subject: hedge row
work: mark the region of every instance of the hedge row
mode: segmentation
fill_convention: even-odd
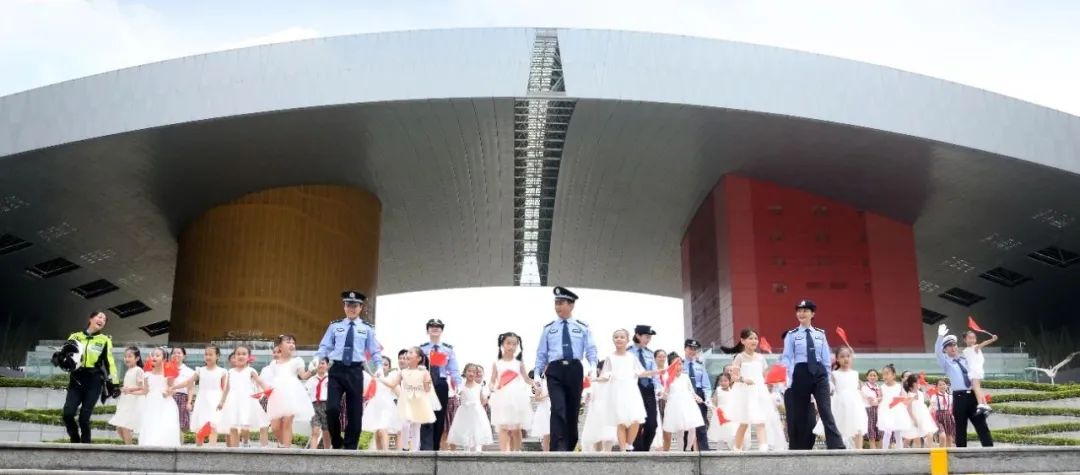
[[[1036,393],[1004,394],[991,397],[991,403],[1018,402],[1024,402],[1045,401],[1056,400],[1080,397],[1080,389],[1073,389]]]
[[[60,381],[53,379],[49,380],[25,378],[0,377],[0,388],[8,387],[15,388],[34,388],[57,389],[67,389],[67,381]]]
[[[15,411],[11,410],[0,410],[0,420],[56,426],[64,426],[62,416],[58,414],[43,413],[38,410]],[[91,426],[93,429],[108,430],[115,429],[105,421],[97,420],[91,420]]]
[[[1048,392],[1080,390],[1080,384],[1061,384],[1053,385],[1046,383],[1039,383],[1023,381],[1003,380],[988,380],[982,382],[982,387],[988,389],[1019,389]],[[1003,396],[993,397],[996,399]]]
[[[1080,422],[1071,422],[1067,423],[1054,423],[1019,427],[990,431],[995,442],[999,442],[1030,445],[1057,446],[1080,446],[1080,439],[1044,435],[1047,434],[1080,431]],[[968,433],[968,441],[978,441],[977,433]]]
[[[1080,417],[1080,409],[1076,408],[1040,407],[1034,407],[1007,405],[992,404],[995,413],[1031,416],[1059,416]]]
[[[96,405],[91,413],[98,415],[109,414],[116,414],[116,405]],[[25,409],[21,412],[46,415],[62,416],[62,409]]]
[[[118,445],[123,445],[122,439],[114,438],[94,438],[92,444]],[[373,433],[367,432],[362,432],[360,437],[359,448],[362,450],[366,450],[372,440]],[[297,447],[306,447],[309,441],[308,436],[298,435],[294,435],[293,440],[293,445]],[[195,444],[194,433],[184,433],[183,440],[183,444]],[[259,432],[253,432],[250,434],[252,443],[258,443],[259,437]],[[46,441],[50,443],[70,443],[68,438]],[[271,433],[268,440],[272,443],[276,443],[276,439]],[[221,435],[219,446],[224,446],[224,437]],[[134,439],[137,444],[137,437]]]

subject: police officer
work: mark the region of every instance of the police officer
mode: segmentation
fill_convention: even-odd
[[[433,386],[441,406],[440,410],[435,412],[436,419],[433,423],[421,425],[420,450],[440,450],[440,442],[445,429],[446,413],[450,396],[449,391],[448,378],[452,380],[455,388],[462,388],[462,380],[454,350],[452,345],[440,342],[444,327],[444,323],[439,319],[434,318],[427,321],[426,328],[430,341],[419,346],[428,359]],[[448,355],[445,365],[437,366],[431,362],[430,357],[432,352]]]
[[[534,374],[545,374],[551,403],[550,428],[550,451],[574,451],[578,441],[578,419],[584,378],[586,374],[581,362],[583,356],[590,364],[589,372],[590,376],[597,363],[597,351],[590,328],[583,322],[572,317],[572,313],[579,296],[565,288],[556,286],[553,290],[555,301],[555,311],[558,318],[545,326],[539,340]]]
[[[802,300],[796,304],[796,316],[800,325],[785,334],[781,363],[787,368],[789,387],[786,391],[785,400],[790,402],[786,407],[786,416],[789,422],[789,448],[793,450],[810,450],[813,446],[813,439],[810,435],[814,425],[809,423],[810,397],[814,398],[826,436],[826,444],[829,449],[845,449],[843,440],[836,427],[831,409],[829,381],[829,375],[831,371],[831,356],[825,331],[811,326],[816,310],[816,304],[809,300]]]
[[[634,451],[645,452],[649,451],[657,430],[657,394],[663,389],[658,375],[638,379],[638,387],[646,410],[646,419],[633,443]],[[656,361],[652,350],[647,347],[656,332],[648,325],[637,325],[634,330],[633,344],[629,351],[639,362],[646,371],[657,371]]]
[[[712,389],[708,374],[704,364],[699,358],[699,352],[702,346],[699,341],[692,339],[686,339],[684,345],[686,356],[682,370],[682,374],[687,374],[692,383],[700,411],[706,424],[695,429],[696,442],[698,451],[709,451],[709,444],[707,436],[707,425],[709,420],[706,403],[707,395],[712,393]],[[684,436],[684,445],[687,439],[689,438]]]
[[[934,348],[935,354],[944,373],[952,383],[953,411],[955,421],[956,447],[967,447],[967,428],[969,419],[975,429],[982,446],[990,447],[994,446],[992,435],[988,427],[986,413],[978,411],[979,402],[973,392],[968,367],[969,363],[959,352],[957,346],[957,337],[953,335],[947,335],[949,329],[943,324],[938,327],[938,335]]]
[[[65,403],[62,412],[63,420],[72,443],[91,443],[91,416],[97,401],[119,396],[118,374],[112,351],[113,347],[111,337],[101,333],[107,322],[107,315],[99,310],[89,315],[86,329],[70,335],[62,348],[53,355],[52,360],[53,364],[70,373]],[[79,412],[78,421],[74,418],[77,410]]]
[[[365,297],[362,293],[352,290],[341,293],[344,306],[345,318],[331,322],[314,357],[314,362],[326,357],[332,362],[328,372],[326,413],[332,448],[358,450],[363,417],[364,371],[364,364],[370,361],[381,361],[381,356],[376,339],[375,328],[359,318],[363,309]],[[346,427],[343,441],[341,433],[341,400],[344,395],[346,403]]]

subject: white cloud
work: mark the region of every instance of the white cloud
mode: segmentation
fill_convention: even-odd
[[[270,44],[317,38],[319,34],[316,30],[295,26],[288,28],[265,35],[248,38],[235,42],[224,45],[221,49],[235,49]]]

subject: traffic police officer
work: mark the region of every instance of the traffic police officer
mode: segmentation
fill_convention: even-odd
[[[455,353],[452,345],[440,342],[445,324],[439,319],[432,318],[425,325],[430,340],[419,347],[428,358],[433,387],[440,403],[441,409],[435,412],[436,419],[433,423],[421,425],[420,450],[440,450],[440,442],[445,429],[446,415],[450,394],[447,378],[452,380],[455,388],[462,388],[462,379]],[[432,352],[448,355],[445,365],[437,366],[429,360]]]
[[[959,352],[957,346],[957,337],[953,335],[947,335],[949,329],[943,324],[938,327],[938,336],[934,346],[935,354],[944,373],[949,379],[952,384],[953,406],[953,413],[955,421],[956,439],[956,447],[967,447],[967,428],[969,419],[975,429],[982,446],[991,448],[994,444],[991,432],[988,427],[985,413],[977,411],[979,402],[972,390],[971,379],[968,373],[968,362]]]
[[[695,429],[695,434],[698,451],[709,451],[709,445],[707,434],[708,409],[705,403],[708,399],[707,395],[712,393],[711,383],[705,365],[698,357],[702,345],[696,339],[686,339],[684,346],[686,356],[681,373],[688,375],[698,399],[698,405],[706,424]],[[684,445],[688,438],[684,436]]]
[[[641,427],[633,443],[634,451],[645,452],[649,451],[657,430],[657,393],[663,388],[658,374],[653,376],[638,379],[638,388],[645,406],[646,416],[645,422]],[[637,325],[634,330],[633,340],[634,344],[629,351],[639,362],[646,371],[657,371],[656,362],[653,351],[647,347],[656,332],[648,325]]]
[[[585,372],[581,362],[583,356],[590,364],[589,375],[597,363],[597,350],[589,327],[583,322],[571,317],[578,295],[562,287],[555,287],[553,291],[555,299],[555,311],[558,318],[544,326],[538,345],[534,374],[545,374],[551,403],[550,428],[550,451],[574,451],[578,441],[578,419]]]
[[[811,450],[813,445],[812,430],[814,424],[809,423],[810,399],[813,395],[826,437],[826,444],[829,449],[845,449],[843,440],[836,427],[831,408],[829,380],[831,369],[831,356],[825,331],[811,326],[816,310],[816,304],[809,300],[802,300],[796,304],[796,317],[801,325],[785,333],[784,346],[781,362],[787,369],[789,387],[785,393],[786,413],[789,429],[789,448],[793,450]]]
[[[118,373],[113,354],[113,347],[111,337],[101,333],[107,322],[107,315],[99,310],[89,314],[87,329],[71,334],[63,347],[52,356],[53,364],[70,373],[65,403],[62,412],[62,418],[72,443],[91,443],[91,417],[95,406],[99,398],[103,401],[109,397],[119,397]],[[77,410],[79,414],[77,423],[75,416]]]
[[[344,306],[345,318],[331,322],[313,359],[318,361],[325,357],[330,360],[326,413],[332,448],[358,450],[363,417],[364,371],[364,364],[370,361],[381,361],[381,356],[376,339],[375,328],[359,318],[363,308],[365,297],[362,293],[352,290],[341,293]],[[346,428],[343,440],[341,433],[341,399],[344,395],[346,399]]]

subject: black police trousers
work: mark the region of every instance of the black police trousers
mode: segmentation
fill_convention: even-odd
[[[449,388],[447,380],[443,378],[433,378],[433,388],[442,408],[439,411],[435,411],[435,422],[421,425],[420,438],[420,450],[428,450],[439,451],[441,439],[445,429],[446,417],[446,410],[448,403],[448,398]]]
[[[651,386],[642,386],[639,382],[638,386],[645,406],[646,416],[645,422],[640,426],[638,434],[636,438],[633,442],[634,451],[643,452],[648,452],[655,437],[657,429],[657,409],[655,389]]]
[[[580,360],[560,360],[549,363],[545,374],[551,403],[550,426],[550,448],[552,452],[561,451],[570,452],[574,450],[578,442],[578,422],[584,376],[583,367]]]
[[[364,382],[363,363],[355,363],[348,365],[335,361],[328,370],[326,413],[328,430],[330,434],[331,444],[334,449],[358,450],[359,446],[359,440],[362,427]],[[346,403],[346,426],[343,439],[340,419],[341,401],[344,396]]]
[[[826,444],[829,449],[844,449],[845,445],[842,437],[838,432],[831,409],[831,402],[829,384],[827,372],[822,368],[816,373],[811,373],[806,363],[797,363],[794,368],[791,385],[788,391],[791,397],[785,396],[786,401],[790,399],[790,403],[786,405],[786,416],[789,421],[789,429],[794,428],[793,432],[789,431],[789,449],[794,450],[812,450],[814,438],[812,432],[816,421],[812,422],[809,416],[810,412],[810,397],[813,396],[826,436]]]
[[[953,391],[953,413],[955,421],[955,442],[957,447],[967,447],[967,430],[969,418],[974,427],[983,447],[992,447],[994,442],[986,421],[986,414],[977,414],[977,408],[978,402],[972,390]]]
[[[70,373],[65,403],[62,412],[62,418],[72,443],[91,443],[91,418],[94,407],[100,399],[105,378],[97,368],[80,368]],[[76,414],[78,410],[78,420],[76,423]]]

